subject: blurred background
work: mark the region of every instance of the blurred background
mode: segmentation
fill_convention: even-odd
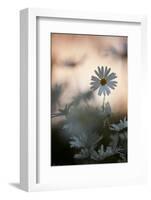
[[[109,36],[84,35],[52,33],[51,36],[51,53],[52,85],[52,91],[55,92],[55,97],[56,97],[52,103],[55,104],[59,104],[59,107],[64,105],[70,103],[73,98],[76,94],[82,93],[88,91],[90,88],[90,84],[91,76],[94,75],[94,70],[99,66],[106,66],[111,67],[111,71],[115,72],[118,77],[118,83],[117,87],[105,101],[109,101],[113,112],[118,112],[123,113],[127,112],[127,48],[127,37]],[[98,104],[100,105],[101,98],[97,95],[97,91],[95,91],[95,105]],[[58,107],[57,105],[52,105],[52,110],[53,112],[57,111]]]
[[[112,90],[110,95],[106,97],[105,101],[110,103],[111,108],[114,115],[113,119],[110,121],[117,122],[127,116],[127,95],[128,89],[127,78],[127,37],[119,36],[109,36],[87,35],[52,33],[50,37],[51,55],[51,110],[52,116],[51,123],[52,127],[51,138],[51,165],[55,166],[62,165],[83,164],[80,162],[76,162],[73,158],[75,151],[69,147],[69,139],[71,135],[80,134],[84,131],[92,133],[97,132],[99,135],[104,134],[104,145],[108,145],[110,140],[110,133],[108,129],[102,130],[102,122],[99,116],[99,109],[101,108],[103,100],[103,96],[98,96],[98,90],[94,91],[90,91],[91,76],[94,75],[94,70],[99,66],[107,66],[111,68],[111,72],[115,72],[117,75],[117,87],[113,90]],[[72,115],[67,118],[59,115],[60,109],[65,113],[68,112],[68,106],[72,104]],[[118,158],[117,157],[111,160],[107,160],[106,162],[117,162]],[[63,128],[67,126],[67,130]]]

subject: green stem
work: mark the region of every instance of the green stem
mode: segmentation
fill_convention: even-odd
[[[105,112],[105,96],[104,94],[103,101],[103,112]]]

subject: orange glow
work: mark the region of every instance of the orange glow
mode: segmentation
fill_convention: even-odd
[[[111,71],[116,73],[118,78],[117,79],[118,84],[115,90],[112,90],[111,94],[106,98],[106,102],[109,101],[113,112],[127,113],[127,96],[128,91],[127,63],[127,37],[100,36],[84,35],[65,34],[61,34],[53,33],[50,38],[51,40],[51,61],[52,75],[51,73],[52,81],[52,88],[56,85],[63,85],[64,89],[61,98],[60,104],[62,104],[58,106],[63,106],[71,102],[74,96],[80,92],[86,91],[90,89],[90,84],[91,76],[94,75],[94,70],[99,66],[107,66],[111,68]],[[91,105],[102,105],[103,97],[98,96],[98,90],[94,91],[95,97]]]

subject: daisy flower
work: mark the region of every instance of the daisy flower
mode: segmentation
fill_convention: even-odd
[[[101,96],[103,94],[105,96],[110,94],[111,93],[111,89],[115,89],[115,88],[117,85],[117,81],[113,80],[117,78],[116,74],[112,72],[113,73],[110,73],[111,69],[112,68],[104,67],[102,65],[101,69],[98,65],[98,70],[96,70],[94,71],[96,75],[97,76],[92,76],[91,78],[92,82],[90,83],[91,85],[91,89],[94,90],[99,89],[98,91],[98,95]]]

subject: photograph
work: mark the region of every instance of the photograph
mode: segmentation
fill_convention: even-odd
[[[128,162],[128,36],[112,35],[74,34],[76,33],[58,33],[54,32],[50,34],[50,83],[51,99],[50,104],[51,109],[50,124],[51,124],[50,131],[51,144],[50,153],[50,166],[84,165],[93,164],[112,164],[121,163],[123,164]]]

